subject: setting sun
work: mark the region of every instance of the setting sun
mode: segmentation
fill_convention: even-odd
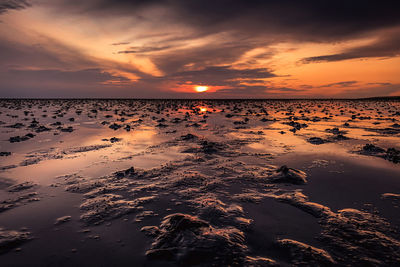
[[[195,89],[196,92],[206,92],[208,90],[208,86],[196,86]]]

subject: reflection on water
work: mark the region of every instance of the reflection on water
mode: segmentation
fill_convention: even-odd
[[[176,148],[169,148],[167,151],[151,149],[166,140],[166,136],[159,135],[154,127],[150,126],[141,126],[130,132],[122,131],[115,132],[106,128],[100,128],[96,129],[83,127],[71,134],[56,143],[50,139],[39,140],[40,144],[40,150],[37,142],[25,147],[25,149],[34,149],[24,155],[20,150],[17,156],[6,158],[3,162],[4,165],[16,165],[19,167],[8,169],[3,172],[4,176],[20,181],[31,180],[38,183],[50,184],[54,181],[54,177],[75,173],[81,174],[90,177],[94,177],[111,173],[123,168],[134,166],[141,168],[152,168],[168,162],[172,159],[178,159],[182,156]],[[27,158],[34,162],[37,160],[37,164],[26,164],[26,166],[19,166]],[[111,143],[112,137],[119,141]],[[74,152],[77,151],[83,150],[83,152]]]

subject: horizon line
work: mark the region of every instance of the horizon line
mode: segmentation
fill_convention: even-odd
[[[273,101],[308,100],[400,100],[400,96],[373,96],[375,97],[353,98],[128,98],[119,97],[113,98],[108,98],[100,97],[102,98],[90,97],[37,97],[0,97],[0,101],[3,100],[159,100],[164,100],[171,101],[169,100],[182,101],[243,101],[249,100],[256,101],[262,101],[269,100]]]

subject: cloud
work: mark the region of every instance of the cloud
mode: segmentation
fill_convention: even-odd
[[[222,42],[217,38],[216,40],[212,39],[209,43],[196,47],[182,47],[178,44],[171,44],[172,48],[168,50],[168,53],[163,53],[152,55],[150,56],[153,62],[165,73],[169,74],[190,69],[202,69],[209,66],[222,65],[230,65],[241,57],[243,53],[253,48],[252,44],[233,39],[229,39],[226,35]],[[192,42],[189,40],[184,42]]]
[[[15,71],[16,70],[50,70],[48,69],[63,71],[79,71],[83,69],[92,69],[113,70],[116,72],[129,74],[126,76],[147,77],[148,75],[139,70],[137,67],[129,63],[125,64],[109,60],[98,58],[88,55],[77,49],[61,43],[53,39],[49,38],[41,39],[41,43],[29,44],[19,43],[0,38],[0,71],[7,73],[7,70]],[[12,81],[14,76],[10,76],[7,80]],[[42,83],[46,83],[45,77]],[[0,85],[0,90],[4,89]]]
[[[288,0],[277,1],[273,0],[254,0],[250,1],[244,0],[193,0],[189,1],[173,0],[92,0],[83,1],[73,0],[59,0],[52,4],[64,12],[83,13],[95,16],[134,16],[148,20],[155,20],[161,28],[173,22],[196,28],[199,32],[208,33],[227,31],[233,31],[242,36],[267,35],[272,34],[299,40],[317,40],[322,41],[343,39],[390,26],[400,25],[400,17],[398,13],[400,2],[393,0],[382,1],[374,0],[330,1],[310,0],[306,1]]]
[[[130,42],[118,42],[116,43],[112,43],[111,45],[113,46],[126,45],[130,44]]]
[[[275,77],[277,76],[271,72],[271,71],[265,68],[241,69],[235,69],[230,66],[210,66],[203,69],[179,72],[169,75],[165,78],[173,79],[178,81],[183,84],[189,82],[193,84],[202,84],[216,86],[229,86],[241,84],[239,79],[263,79]]]
[[[395,57],[400,55],[400,29],[392,32],[386,33],[382,36],[380,36],[378,40],[370,44],[347,49],[340,53],[318,56],[305,58],[301,61],[304,63],[321,62],[330,62],[347,60],[351,59],[372,58],[378,58]]]
[[[268,88],[268,91],[274,91],[289,92],[295,92],[306,91],[301,89],[297,89],[286,87],[274,87],[272,88]]]
[[[330,84],[322,85],[319,87],[350,87],[355,85],[359,82],[355,81],[341,81],[343,82],[330,83]]]
[[[392,83],[384,82],[378,82],[374,83],[367,83],[367,85],[372,85],[387,86],[392,85]]]
[[[356,90],[352,89],[352,90],[349,89],[344,91],[340,93],[340,97],[347,98],[363,98],[381,96],[395,95],[399,95],[400,89],[400,84],[393,84],[389,85],[378,85],[370,87],[362,88]]]
[[[130,47],[129,50],[125,50],[117,52],[120,54],[126,53],[124,54],[144,54],[148,53],[162,51],[171,48],[171,46],[164,46],[154,47],[149,46],[145,47]]]
[[[0,68],[14,68],[19,67],[40,69],[51,68],[61,68],[65,69],[86,66],[93,66],[93,61],[83,55],[83,54],[76,50],[68,47],[49,39],[45,40],[43,43],[27,44],[15,42],[0,38]]]
[[[4,72],[0,72],[0,79],[2,81],[2,90],[0,90],[0,97],[66,97],[111,96],[110,87],[121,93],[122,89],[117,89],[119,84],[124,87],[131,82],[128,79],[99,69],[88,69],[73,71],[65,71],[54,69],[30,70],[12,69]]]
[[[23,9],[30,6],[30,4],[28,1],[24,0],[1,0],[0,3],[0,15],[5,13],[9,11],[10,10],[18,10]]]
[[[33,83],[42,81],[45,78],[47,82],[51,83],[53,82],[62,83],[66,82],[70,84],[75,83],[99,83],[97,84],[112,80],[129,81],[125,78],[120,76],[115,76],[107,72],[103,71],[99,69],[87,69],[75,71],[64,71],[52,69],[34,70],[12,69],[8,71],[10,75],[13,75],[23,77]]]

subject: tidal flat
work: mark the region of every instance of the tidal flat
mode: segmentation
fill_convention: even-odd
[[[397,266],[400,261],[400,101],[396,100],[92,100],[4,100],[0,102],[0,266],[257,266]]]

